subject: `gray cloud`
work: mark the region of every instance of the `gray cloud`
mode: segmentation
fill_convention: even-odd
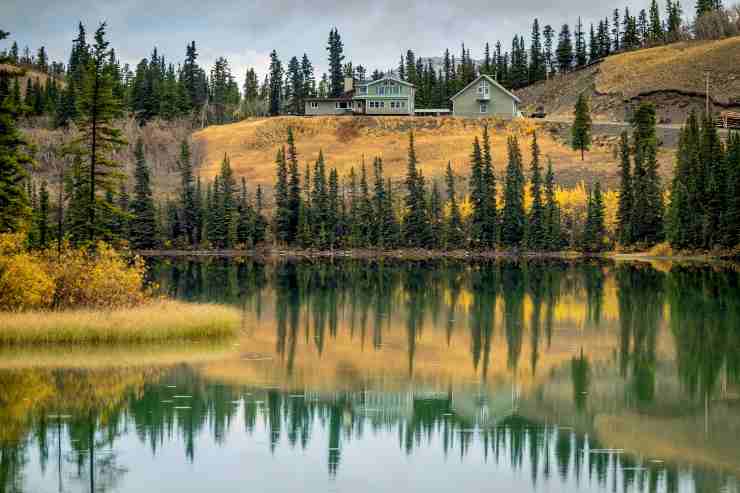
[[[196,40],[203,65],[210,65],[217,56],[227,56],[236,76],[241,80],[247,67],[254,66],[262,78],[266,68],[269,52],[274,48],[285,63],[292,55],[301,56],[305,51],[316,67],[317,75],[326,70],[326,42],[330,28],[336,26],[342,35],[347,59],[370,68],[384,69],[395,67],[402,52],[411,47],[420,56],[438,56],[447,48],[457,55],[463,41],[475,57],[481,57],[485,41],[495,43],[498,39],[508,48],[515,33],[529,36],[532,19],[538,17],[542,25],[549,23],[557,30],[562,23],[574,24],[580,14],[587,29],[588,23],[610,15],[613,8],[628,6],[633,13],[647,7],[649,0],[621,0],[611,5],[585,0],[573,0],[557,5],[547,0],[525,0],[508,2],[479,0],[438,1],[434,0],[363,0],[271,1],[199,0],[65,0],[53,2],[41,0],[3,0],[0,4],[0,28],[11,31],[11,38],[34,49],[44,44],[54,60],[66,60],[80,20],[92,32],[101,20],[108,21],[111,43],[121,59],[134,65],[155,46],[172,61],[182,60],[187,42]]]

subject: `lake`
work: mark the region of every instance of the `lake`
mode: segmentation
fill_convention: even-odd
[[[509,492],[739,492],[740,484],[740,276],[735,269],[718,265],[545,260],[472,262],[318,261],[256,263],[249,260],[152,260],[150,275],[161,293],[188,301],[223,303],[239,308],[243,315],[240,335],[234,340],[138,347],[44,348],[0,348],[0,492],[366,492],[504,491]]]

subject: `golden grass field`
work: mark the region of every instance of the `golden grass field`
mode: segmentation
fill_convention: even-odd
[[[174,340],[195,340],[207,338],[233,336],[238,329],[240,320],[240,312],[235,308],[221,305],[185,303],[171,300],[158,300],[138,307],[109,310],[89,309],[58,311],[0,312],[0,324],[4,327],[0,334],[0,345],[27,344],[146,343]]]
[[[604,93],[620,93],[627,99],[649,91],[672,90],[705,94],[705,72],[710,74],[710,95],[719,102],[728,103],[731,99],[740,98],[740,35],[727,39],[716,41],[696,41],[676,43],[638,51],[624,53],[606,58],[600,66],[596,79],[596,91]]]
[[[342,178],[354,167],[357,173],[363,158],[370,174],[375,156],[383,157],[385,175],[399,182],[406,173],[409,131],[414,130],[417,155],[421,168],[426,177],[440,179],[439,186],[444,187],[443,177],[449,161],[457,175],[468,177],[473,138],[480,137],[484,123],[489,124],[494,164],[499,175],[503,174],[507,159],[506,146],[507,136],[517,135],[528,174],[532,133],[536,129],[544,165],[548,157],[552,159],[558,183],[573,185],[585,179],[588,183],[594,179],[617,184],[617,167],[613,142],[597,142],[582,162],[578,152],[572,150],[567,143],[553,136],[547,124],[527,119],[506,122],[493,120],[423,117],[287,117],[252,119],[228,125],[212,126],[194,134],[193,139],[202,152],[201,177],[211,179],[218,171],[224,155],[228,156],[236,175],[245,177],[252,191],[257,184],[271,189],[275,178],[275,157],[278,150],[285,143],[288,127],[293,127],[302,173],[307,162],[313,164],[322,150],[329,168],[336,168]],[[670,169],[672,156],[672,151],[660,157],[666,171]]]

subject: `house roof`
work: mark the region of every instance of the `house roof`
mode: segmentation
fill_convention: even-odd
[[[357,85],[363,85],[368,86],[376,84],[383,81],[389,80],[397,82],[397,83],[411,87],[415,87],[415,85],[406,81],[401,80],[397,78],[390,76],[385,76],[380,79],[359,84]]]
[[[505,88],[494,79],[488,75],[482,74],[475,79],[454,95],[449,99],[453,100],[463,93],[465,92],[482,78],[484,78],[497,87],[516,101],[520,103],[521,101],[518,97]]]

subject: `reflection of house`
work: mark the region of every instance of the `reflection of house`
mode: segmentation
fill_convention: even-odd
[[[480,75],[451,98],[453,105],[452,116],[479,117],[489,117],[494,116],[508,118],[516,117],[519,113],[518,106],[520,99],[502,86],[498,82],[488,75]]]
[[[370,115],[414,115],[414,107],[415,88],[413,84],[388,76],[377,80],[369,81],[362,81],[355,84],[353,78],[345,78],[344,92],[340,97],[332,98],[307,98],[305,104],[305,115],[365,114]]]

